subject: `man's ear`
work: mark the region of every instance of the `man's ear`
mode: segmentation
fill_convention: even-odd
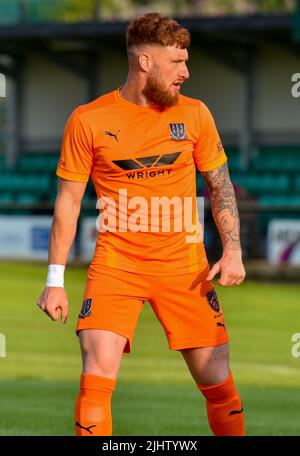
[[[144,72],[148,72],[151,70],[153,63],[152,58],[149,53],[146,52],[142,52],[139,57],[139,63],[141,68]]]

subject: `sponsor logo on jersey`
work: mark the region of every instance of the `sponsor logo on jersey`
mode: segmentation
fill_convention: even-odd
[[[217,294],[216,294],[215,290],[212,290],[206,294],[207,299],[208,303],[212,310],[213,310],[218,313],[220,312],[220,306],[218,300]]]
[[[170,125],[169,123],[170,131],[170,139],[178,141],[186,139],[186,137],[184,123],[171,123]]]
[[[150,171],[147,170],[143,171],[135,171],[147,168],[158,168],[163,167],[167,165],[172,165],[178,158],[181,154],[181,150],[173,153],[160,155],[155,155],[131,159],[119,160],[113,160],[113,163],[123,170],[130,171],[134,171],[126,174],[129,179],[154,177],[158,175],[170,174],[171,169],[157,170],[153,169]]]
[[[88,298],[83,300],[81,311],[79,315],[79,318],[85,318],[91,315],[91,310],[92,298]]]

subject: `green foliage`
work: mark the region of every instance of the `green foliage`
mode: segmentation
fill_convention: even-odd
[[[24,3],[17,3],[16,0],[0,0],[2,16],[5,17],[5,9],[8,14],[12,7],[20,8],[20,16],[29,22],[44,22],[51,21],[74,22],[91,21],[95,20],[120,19],[130,18],[137,14],[141,14],[151,11],[155,11],[172,16],[189,15],[213,15],[242,13],[275,12],[292,12],[295,8],[296,0],[165,0],[162,2],[159,0],[47,0],[25,0]]]
[[[25,3],[25,13],[26,19],[30,22],[59,21],[68,22],[87,21],[92,19],[94,15],[95,0],[52,0],[50,3],[49,0],[44,0],[34,1],[30,0]]]
[[[178,13],[178,9],[181,11],[199,13],[205,14],[206,13],[224,14],[250,12],[287,12],[294,11],[296,0],[177,0],[172,3],[176,5],[173,11]],[[130,0],[134,5],[150,7],[157,2],[152,0]]]
[[[283,0],[252,0],[253,5],[254,5],[256,10],[263,12],[287,12],[293,10],[295,7],[295,1]]]

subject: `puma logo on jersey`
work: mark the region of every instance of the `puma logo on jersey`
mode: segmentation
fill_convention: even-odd
[[[120,131],[119,129],[116,133],[113,133],[109,131],[105,130],[107,131],[104,131],[104,135],[113,137],[118,143],[118,136],[117,136]]]
[[[229,416],[230,416],[242,413],[243,412],[243,408],[239,409],[241,410],[236,410],[230,411]]]
[[[225,324],[220,322],[217,322],[216,326],[217,324],[217,327],[223,327],[225,330]]]
[[[76,426],[81,428],[85,430],[90,434],[93,435],[93,432],[89,429],[96,427],[96,425],[92,425],[88,427],[85,427],[83,426],[78,422],[75,423]]]

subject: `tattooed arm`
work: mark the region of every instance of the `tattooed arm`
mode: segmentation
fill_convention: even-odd
[[[227,164],[226,163],[215,169],[201,173],[209,189],[210,198],[213,217],[221,237],[223,246],[223,253],[222,257],[212,268],[206,280],[212,280],[216,274],[221,273],[221,276],[218,282],[220,285],[229,286],[241,284],[245,277],[245,272],[242,260],[242,254],[240,242],[240,224],[234,190],[230,179]]]
[[[224,250],[234,250],[241,251],[239,234],[240,228],[239,218],[234,191],[229,175],[227,164],[226,163],[215,169],[201,173],[206,182],[209,190],[211,203],[212,213],[222,240]]]

